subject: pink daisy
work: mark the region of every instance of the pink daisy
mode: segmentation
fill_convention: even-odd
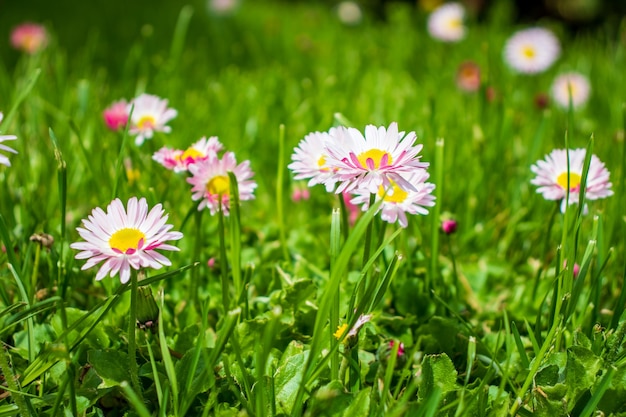
[[[209,208],[211,215],[215,215],[219,210],[220,204],[225,215],[229,215],[230,203],[230,178],[227,172],[233,172],[237,180],[240,201],[250,200],[254,198],[254,190],[258,185],[250,178],[254,175],[250,167],[250,161],[247,160],[238,165],[235,156],[234,152],[226,152],[220,160],[216,154],[212,154],[207,158],[189,166],[189,171],[192,176],[186,179],[192,186],[192,199],[195,201],[201,200],[198,209]]]
[[[109,273],[112,278],[119,273],[121,282],[126,283],[130,278],[131,268],[137,270],[148,267],[159,270],[163,265],[170,266],[171,262],[156,250],[178,251],[177,247],[164,243],[170,240],[177,240],[183,237],[182,233],[169,230],[174,226],[165,223],[169,216],[164,214],[161,204],[158,204],[148,212],[148,205],[145,198],[132,197],[128,201],[126,210],[120,199],[113,200],[108,206],[106,212],[96,207],[83,223],[84,228],[78,226],[77,231],[85,241],[72,243],[70,247],[81,252],[76,255],[76,259],[87,259],[81,270],[90,268],[104,261],[96,276],[96,280],[101,280]]]
[[[11,33],[11,43],[14,48],[30,54],[33,54],[44,48],[47,44],[48,40],[48,35],[46,29],[42,25],[34,23],[23,23],[14,28]]]
[[[396,184],[402,189],[415,191],[415,187],[403,177],[418,169],[425,169],[430,164],[420,161],[419,153],[424,145],[414,145],[416,138],[415,132],[399,132],[397,123],[393,122],[388,128],[369,125],[365,127],[365,137],[358,129],[341,127],[337,128],[326,146],[327,154],[326,166],[336,173],[325,182],[327,186],[336,182],[341,182],[334,192],[339,193],[359,188],[365,189],[372,193],[376,193],[381,186],[386,187]]]
[[[406,213],[424,215],[428,213],[427,207],[431,207],[435,205],[435,197],[431,194],[436,185],[426,182],[429,177],[429,173],[423,169],[416,169],[405,178],[413,185],[415,191],[407,190],[403,189],[393,182],[390,189],[386,189],[381,185],[376,193],[376,201],[383,200],[379,210],[381,213],[381,218],[388,223],[393,223],[397,222],[403,227],[407,227],[408,223]],[[355,197],[350,201],[354,204],[361,204],[363,212],[369,208],[370,194],[369,190],[365,188],[360,188],[354,191]]]
[[[562,200],[561,211],[565,212],[566,204],[565,200],[569,184],[569,204],[578,203],[583,171],[583,167],[586,151],[583,147],[567,151],[563,149],[554,150],[542,160],[531,166],[531,170],[537,175],[530,182],[538,187],[537,192],[542,194],[546,200]],[[585,196],[588,200],[595,200],[613,195],[612,184],[609,179],[610,173],[596,155],[592,155],[588,172]],[[568,156],[569,158],[569,173],[568,170]]]
[[[217,137],[210,137],[209,139],[203,137],[185,150],[180,150],[164,147],[154,153],[152,159],[164,166],[166,168],[178,172],[187,171],[189,166],[201,160],[205,160],[212,154],[216,154],[223,149],[223,145],[219,141]]]
[[[117,131],[125,127],[128,121],[129,116],[128,111],[129,110],[127,101],[122,99],[113,103],[107,108],[103,112],[103,117],[107,126],[110,130]]]

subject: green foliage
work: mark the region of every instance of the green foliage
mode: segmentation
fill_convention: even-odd
[[[205,1],[175,2],[73,2],[63,5],[35,0],[26,5],[6,4],[0,17],[4,33],[0,70],[0,135],[16,135],[10,168],[0,164],[0,315],[1,361],[0,416],[373,416],[618,416],[626,414],[626,255],[624,212],[626,193],[626,87],[621,69],[626,65],[624,17],[607,18],[601,27],[575,33],[555,19],[536,22],[551,27],[562,41],[562,55],[553,68],[536,75],[514,74],[502,60],[502,47],[515,28],[512,1],[499,1],[479,17],[469,13],[467,38],[458,43],[441,43],[427,36],[425,9],[387,1],[385,21],[367,9],[360,25],[342,25],[333,8],[320,2],[247,1],[227,16],[211,12]],[[293,148],[306,134],[339,125],[388,125],[395,120],[403,131],[415,131],[438,198],[429,214],[410,216],[407,229],[382,221],[375,206],[351,224],[345,202],[320,186],[311,187],[308,201],[290,201],[291,191],[307,187],[286,168]],[[146,197],[151,207],[161,202],[174,229],[184,233],[164,270],[150,271],[134,287],[106,277],[101,282],[68,245],[81,239],[76,230],[94,207],[105,207],[114,196],[124,201],[132,196]],[[253,201],[231,200],[230,216],[211,216],[192,201],[184,174],[164,170],[151,157],[162,146],[184,149],[202,137],[216,136],[240,161],[249,160],[258,184]],[[587,177],[592,150],[611,172],[614,196],[562,212],[535,192],[529,167],[554,148],[588,148],[583,179]],[[158,133],[139,148],[128,132],[109,132],[102,120],[102,111],[114,101],[144,92],[159,95],[178,111],[170,134]],[[536,106],[537,95],[547,93],[556,74],[572,70],[583,72],[592,79],[592,94],[586,107],[568,112],[552,104]],[[9,29],[26,19],[43,21],[51,36],[47,48],[31,56],[8,48]],[[481,67],[481,89],[473,94],[457,89],[456,70],[466,59]],[[455,234],[441,233],[441,217],[450,215],[459,222]],[[237,178],[230,172],[230,195],[237,196]],[[54,240],[48,246],[41,242],[43,232]]]

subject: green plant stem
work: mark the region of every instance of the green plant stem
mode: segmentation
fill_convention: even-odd
[[[438,285],[439,271],[438,259],[439,253],[439,225],[442,200],[443,178],[444,146],[444,139],[440,138],[436,142],[434,166],[435,167],[433,180],[436,185],[434,193],[436,203],[430,216],[432,220],[431,227],[431,249],[430,270],[425,279],[425,289],[428,295],[433,289],[437,289]]]
[[[138,274],[133,270],[131,273],[130,300],[130,306],[128,328],[128,351],[129,369],[131,377],[131,384],[135,393],[137,394],[139,398],[143,398],[141,387],[139,383],[138,371],[138,366],[136,358],[136,322],[137,312]]]
[[[226,250],[225,235],[225,228],[224,215],[221,202],[221,196],[220,200],[218,216],[218,231],[220,247],[220,264],[221,276],[222,298],[223,307],[226,314],[230,309],[230,294],[229,296],[230,287],[228,277],[228,262]]]
[[[203,214],[202,210],[196,210],[194,217],[196,226],[195,235],[193,258],[196,262],[200,259],[203,243],[203,239],[202,228],[201,226]],[[188,300],[198,303],[199,273],[199,269],[195,268],[191,272],[191,280],[189,290],[189,296]]]
[[[285,147],[285,125],[281,124],[279,127],[279,149],[277,165],[276,184],[276,209],[277,221],[279,228],[279,234],[284,261],[288,262],[290,258],[286,235],[286,229],[284,211],[284,195]]]

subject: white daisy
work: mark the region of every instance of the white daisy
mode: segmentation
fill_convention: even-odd
[[[155,131],[167,133],[171,132],[171,127],[165,124],[177,116],[177,111],[167,107],[169,101],[156,96],[147,94],[142,94],[129,103],[127,109],[129,113],[133,104],[134,106],[130,122],[129,133],[136,136],[135,142],[139,147],[147,139],[151,139]]]
[[[100,208],[95,208],[87,220],[83,220],[83,227],[78,227],[77,231],[85,241],[72,243],[69,247],[81,251],[76,255],[76,259],[87,259],[81,270],[90,268],[104,261],[96,276],[96,280],[101,280],[109,273],[112,278],[119,273],[121,282],[126,283],[130,278],[131,268],[137,270],[148,267],[159,270],[163,265],[169,266],[172,262],[155,250],[179,251],[177,247],[164,243],[170,240],[177,240],[183,237],[182,233],[169,230],[174,226],[165,223],[169,216],[164,214],[161,204],[157,204],[149,213],[146,199],[133,197],[127,202],[127,210],[119,199],[114,200],[108,205],[106,213]]]
[[[560,43],[556,36],[550,31],[543,28],[536,27],[518,31],[507,40],[504,50],[504,58],[508,65],[517,72],[531,74],[543,72],[551,66],[558,58],[560,54]]]
[[[574,72],[562,74],[555,78],[551,88],[551,94],[555,102],[563,108],[569,109],[570,94],[573,108],[578,108],[584,105],[588,99],[590,92],[590,84],[588,78],[581,74]]]
[[[332,192],[335,184],[333,177],[334,171],[327,166],[327,155],[326,146],[333,136],[335,132],[336,128],[331,128],[330,132],[313,132],[306,135],[294,150],[291,158],[293,162],[287,167],[295,173],[294,179],[298,180],[309,179],[308,186],[311,187],[318,184],[325,184],[327,192]]]
[[[465,37],[466,31],[464,24],[465,8],[459,3],[447,3],[442,5],[433,11],[429,16],[427,26],[429,34],[434,38],[446,42],[456,42],[461,40]]]

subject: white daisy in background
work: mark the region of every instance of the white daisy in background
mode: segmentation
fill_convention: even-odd
[[[569,109],[570,94],[573,108],[578,108],[584,105],[588,100],[590,93],[590,84],[587,77],[577,72],[571,72],[562,74],[556,77],[551,88],[551,95],[556,103],[565,109]]]
[[[96,280],[102,280],[108,273],[112,278],[119,273],[121,282],[125,283],[130,280],[131,268],[137,270],[148,267],[159,270],[163,265],[170,266],[171,262],[156,250],[179,251],[177,247],[165,243],[166,241],[182,239],[183,235],[179,232],[170,231],[173,226],[166,224],[168,217],[159,203],[148,212],[148,205],[145,198],[132,197],[128,201],[126,210],[119,198],[114,200],[108,205],[106,213],[100,208],[95,208],[83,223],[84,228],[78,227],[77,231],[85,241],[72,243],[71,248],[80,251],[75,258],[88,260],[81,269],[88,269],[104,261],[96,276]]]
[[[336,182],[342,183],[336,189],[335,193],[350,192],[358,187],[366,189],[371,193],[377,193],[380,186],[389,187],[392,183],[407,191],[415,189],[413,185],[403,177],[418,169],[426,169],[430,164],[420,161],[419,153],[424,145],[414,145],[416,138],[415,132],[399,132],[397,123],[393,122],[388,128],[369,125],[365,127],[365,137],[358,129],[341,127],[333,131],[326,147],[328,157],[326,161],[327,167],[336,173],[326,181],[327,186]]]
[[[562,200],[561,211],[565,212],[567,191],[569,184],[569,204],[578,203],[582,179],[584,162],[586,150],[582,148],[568,150],[562,149],[554,150],[542,160],[531,166],[531,170],[537,175],[530,182],[538,187],[537,192],[542,194],[546,200]],[[612,184],[609,179],[610,173],[596,155],[592,155],[588,172],[585,196],[587,200],[595,200],[613,195]],[[568,155],[569,157],[569,174],[568,171]]]
[[[291,158],[293,162],[287,166],[295,174],[294,179],[297,180],[309,179],[308,186],[311,187],[318,184],[325,184],[327,192],[332,192],[334,188],[335,182],[333,178],[334,171],[327,166],[327,156],[326,145],[330,140],[336,129],[332,127],[329,132],[313,132],[308,134],[302,139],[294,150]]]
[[[463,6],[459,3],[454,2],[441,5],[430,14],[428,19],[427,26],[429,34],[434,38],[446,42],[457,42],[461,40],[465,37],[466,31],[464,24],[465,10]]]
[[[2,142],[17,139],[16,135],[0,135],[0,150],[16,154],[18,152],[13,149],[7,146],[2,144]],[[0,164],[7,166],[11,166],[10,161],[6,156],[0,154]],[[0,112],[0,124],[3,119],[3,114],[4,113]]]
[[[254,174],[250,167],[250,161],[247,160],[238,165],[235,156],[234,152],[226,152],[220,160],[215,154],[210,155],[207,159],[199,161],[189,166],[189,171],[192,176],[186,179],[192,186],[192,199],[195,201],[201,200],[198,209],[209,208],[211,215],[215,215],[219,210],[220,204],[225,215],[228,215],[230,210],[230,180],[228,172],[233,172],[237,180],[239,195],[239,200],[242,201],[254,199],[254,190],[257,186],[256,182],[251,179]]]
[[[185,150],[181,150],[164,147],[154,153],[152,159],[164,166],[166,168],[178,172],[187,171],[189,166],[201,160],[207,159],[212,154],[216,154],[223,149],[223,145],[219,141],[217,137],[210,137],[209,139],[203,137]]]
[[[555,35],[550,31],[543,28],[536,27],[518,31],[507,40],[504,50],[504,56],[505,60],[510,67],[518,72],[529,74],[533,74],[542,72],[546,70],[557,60],[560,55],[561,50],[559,41]]]
[[[168,107],[168,100],[159,98],[158,96],[143,93],[127,105],[127,110],[130,114],[131,106],[134,106],[131,117],[129,131],[130,135],[136,135],[135,143],[139,146],[147,139],[151,139],[155,131],[167,133],[171,132],[171,128],[165,124],[177,116],[177,111]]]
[[[390,190],[380,186],[376,194],[376,201],[383,200],[382,204],[380,208],[382,220],[391,223],[397,222],[403,227],[407,227],[408,223],[406,213],[424,215],[428,213],[427,207],[431,207],[435,205],[435,197],[431,194],[436,185],[426,182],[429,177],[429,173],[423,169],[416,169],[405,178],[414,186],[415,191],[406,191],[393,182]],[[350,201],[354,204],[360,204],[364,212],[369,208],[370,192],[364,188],[359,188],[353,192],[356,196]]]
[[[361,21],[363,16],[360,6],[356,3],[352,1],[341,1],[337,6],[337,15],[340,21],[344,24],[350,26],[358,25]]]

